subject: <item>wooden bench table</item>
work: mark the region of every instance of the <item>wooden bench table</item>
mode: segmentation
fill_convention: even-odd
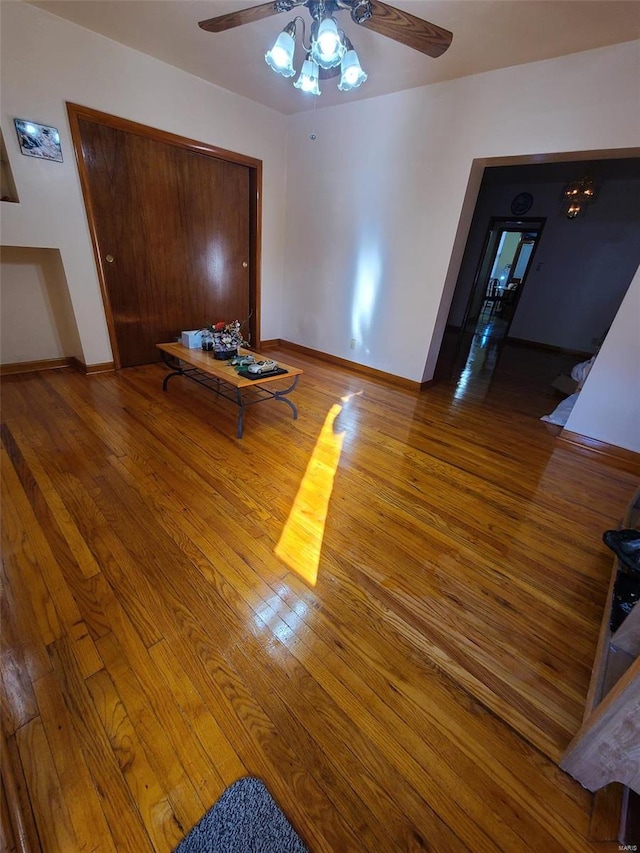
[[[278,366],[287,373],[251,379],[241,376],[229,361],[215,359],[213,353],[197,349],[190,349],[177,342],[174,343],[160,343],[155,345],[160,349],[163,361],[171,371],[163,380],[163,391],[167,390],[168,381],[175,376],[183,376],[209,389],[218,395],[235,403],[239,409],[237,423],[237,437],[242,439],[244,411],[247,406],[268,400],[280,400],[288,405],[292,411],[294,421],[298,415],[297,408],[288,396],[295,388],[303,370],[278,361]],[[268,358],[250,350],[240,349],[239,356],[253,355],[256,361],[268,360]],[[287,381],[293,379],[287,387],[273,387],[271,383]]]

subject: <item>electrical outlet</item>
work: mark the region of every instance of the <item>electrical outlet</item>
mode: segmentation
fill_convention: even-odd
[[[353,338],[352,338],[350,342],[350,348],[353,350],[355,350],[357,346],[357,340]]]

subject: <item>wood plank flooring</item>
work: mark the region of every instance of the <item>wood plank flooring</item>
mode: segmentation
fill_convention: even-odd
[[[480,390],[441,385],[416,394],[284,351],[280,356],[306,370],[295,396],[300,419],[275,402],[249,409],[242,440],[235,439],[235,407],[180,379],[161,392],[164,369],[158,364],[87,377],[67,369],[12,377],[2,383],[2,711],[7,743],[3,760],[11,763],[34,847],[47,851],[170,851],[231,783],[245,774],[261,777],[313,853],[412,851],[614,851],[618,845],[588,842],[591,796],[556,765],[580,724],[612,562],[601,533],[617,524],[637,486],[637,473],[557,442],[555,429],[538,420],[558,403],[545,381],[508,370]]]

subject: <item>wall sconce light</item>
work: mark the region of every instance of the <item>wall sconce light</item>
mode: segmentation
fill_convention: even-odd
[[[588,205],[595,202],[597,198],[597,190],[595,182],[590,176],[586,175],[582,178],[569,182],[564,188],[562,198],[566,208],[565,214],[568,219],[574,219],[580,215],[585,213]]]

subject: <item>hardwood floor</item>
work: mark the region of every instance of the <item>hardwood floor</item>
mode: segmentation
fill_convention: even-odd
[[[617,524],[637,486],[637,474],[556,441],[557,430],[538,420],[558,403],[545,382],[519,379],[508,369],[488,387],[437,385],[418,395],[292,353],[280,356],[306,370],[295,395],[300,417],[273,403],[248,410],[242,442],[235,439],[235,407],[178,378],[162,394],[163,367],[152,365],[88,377],[69,370],[11,377],[3,382],[2,481],[3,492],[2,707],[7,744],[3,760],[12,766],[32,839],[45,851],[171,851],[231,782],[246,774],[261,777],[313,853],[409,851],[618,851],[618,845],[588,842],[591,795],[556,765],[580,724],[612,561],[601,534]]]

